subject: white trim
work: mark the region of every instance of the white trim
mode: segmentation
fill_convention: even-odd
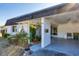
[[[42,22],[41,27],[41,47],[43,48],[50,44],[51,43],[51,39],[50,28],[50,23],[48,21],[47,22],[45,18],[41,18],[41,24]],[[48,29],[48,33],[45,32],[45,29]]]

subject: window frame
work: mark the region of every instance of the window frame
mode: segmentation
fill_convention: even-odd
[[[17,26],[12,26],[12,32],[17,32]]]
[[[57,27],[53,27],[52,31],[52,35],[58,35],[57,31],[58,33],[57,28]]]

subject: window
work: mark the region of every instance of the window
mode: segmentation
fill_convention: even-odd
[[[7,29],[5,29],[5,33],[7,33]]]
[[[72,33],[67,33],[67,37],[72,37]]]
[[[48,33],[49,32],[48,29],[45,29],[45,32]]]
[[[12,32],[17,32],[16,26],[13,26],[12,28]]]

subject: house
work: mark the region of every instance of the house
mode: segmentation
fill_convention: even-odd
[[[7,21],[5,25],[7,29],[7,33],[14,35],[15,34],[21,30],[23,28],[25,29],[23,30],[29,34],[30,33],[29,29],[30,31],[29,27],[31,23],[32,24],[36,25],[40,23],[41,25],[41,47],[43,48],[50,44],[51,42],[51,37],[62,38],[67,39],[65,40],[70,39],[75,40],[79,40],[79,4],[77,3],[62,3],[64,4],[55,5],[57,6],[52,6],[52,7],[41,10],[35,12],[20,16],[21,17],[17,17],[7,20]]]
[[[6,26],[1,26],[0,29],[0,37],[3,37],[3,34],[6,33],[7,33],[7,29]]]
[[[0,37],[2,37],[1,28],[0,26]]]

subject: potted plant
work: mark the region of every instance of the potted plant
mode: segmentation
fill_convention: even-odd
[[[32,41],[35,43],[39,43],[41,39],[40,37],[36,35],[34,40]]]

